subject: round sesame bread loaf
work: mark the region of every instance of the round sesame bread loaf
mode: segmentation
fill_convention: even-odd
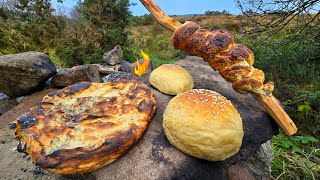
[[[209,90],[199,89],[195,89],[180,94],[171,99],[163,115],[163,127],[166,135],[171,144],[185,153],[195,157],[212,161],[221,161],[226,159],[237,153],[241,146],[244,133],[243,130],[242,120],[239,114],[230,101],[220,94]]]
[[[185,91],[190,90],[194,87],[194,82],[191,76],[188,72],[188,71],[181,67],[177,65],[171,64],[165,64],[152,71],[152,72],[149,79],[150,83],[161,92],[167,94],[172,95],[176,95]]]

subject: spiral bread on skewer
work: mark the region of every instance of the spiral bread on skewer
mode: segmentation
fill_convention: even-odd
[[[234,90],[243,94],[252,93],[260,95],[270,95],[274,89],[274,85],[272,81],[264,84],[265,78],[263,71],[257,69],[252,66],[254,62],[254,55],[252,51],[244,45],[236,44],[234,42],[234,38],[230,32],[226,30],[215,30],[211,32],[207,30],[200,28],[200,26],[193,22],[186,22],[177,29],[174,33],[172,39],[174,47],[195,56],[199,56],[209,63],[210,66],[215,70],[219,71],[222,77],[228,81],[233,83]]]

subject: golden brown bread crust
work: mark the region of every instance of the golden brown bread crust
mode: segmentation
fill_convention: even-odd
[[[190,90],[194,87],[194,82],[192,78],[192,77],[187,70],[182,67],[179,66],[174,64],[164,64],[153,70],[150,75],[149,80],[152,86],[159,90],[161,92],[166,94],[175,95]]]
[[[164,112],[163,119],[163,127],[166,135],[171,144],[187,154],[195,157],[212,161],[222,161],[237,153],[241,147],[243,136],[244,135],[242,121],[240,115],[231,103],[231,102],[221,95],[210,90],[200,89],[194,89],[177,95],[176,97],[172,98]]]
[[[202,28],[193,22],[186,22],[175,31],[172,38],[172,41],[175,48],[182,50],[192,55],[199,56],[209,63],[212,68],[219,71],[220,74],[228,81],[232,82],[235,91],[245,94],[249,92],[262,95],[271,94],[274,88],[272,82],[263,85],[265,79],[262,71],[251,66],[254,64],[254,55],[252,51],[244,45],[234,44],[234,39],[230,32],[223,30],[216,30],[211,32]]]
[[[121,81],[119,82],[97,83],[90,83],[86,82],[78,83],[58,91],[49,94],[43,99],[43,103],[30,109],[31,110],[19,117],[16,123],[16,137],[20,140],[22,144],[26,144],[26,151],[31,157],[33,162],[41,167],[52,171],[59,174],[66,174],[83,173],[93,171],[116,160],[138,141],[143,134],[156,109],[156,102],[152,93],[148,87],[141,83],[133,81]]]

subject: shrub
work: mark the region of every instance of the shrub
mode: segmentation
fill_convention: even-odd
[[[85,64],[98,63],[102,63],[102,53],[100,49],[94,47],[91,43],[87,44],[82,44],[78,42],[72,46],[70,46],[60,50],[58,53],[60,54],[61,60],[64,64],[64,66],[68,67],[72,67],[72,66]]]

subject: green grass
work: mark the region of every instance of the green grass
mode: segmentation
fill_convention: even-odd
[[[172,34],[159,25],[156,25],[149,26],[140,26],[131,28],[131,35],[129,36],[129,40],[128,44],[124,49],[124,53],[125,59],[131,61],[129,62],[133,62],[136,60],[132,54],[134,52],[140,59],[140,50],[142,50],[149,55],[157,66],[162,64],[166,64],[171,63],[185,57],[187,54],[179,50],[174,49],[171,43],[171,38]]]
[[[313,180],[320,179],[320,153],[319,140],[314,137],[306,136],[294,136],[290,137],[285,135],[281,132],[279,135],[275,136],[272,140],[272,146],[274,153],[275,157],[272,162],[272,175],[273,179],[287,180],[288,179],[292,180],[297,179],[308,179]]]

